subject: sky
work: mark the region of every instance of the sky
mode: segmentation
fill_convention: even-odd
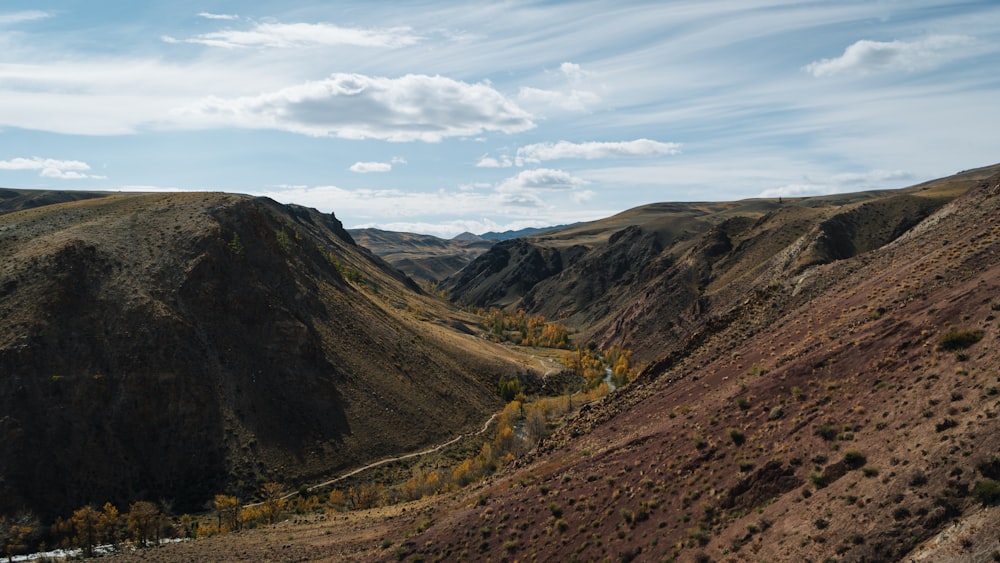
[[[127,191],[205,190],[246,193],[332,212],[349,228],[367,227],[450,236],[593,220],[650,202],[715,201],[898,188],[1000,161],[1000,2],[940,0],[740,0],[412,2],[159,0],[144,1],[4,0],[0,5],[0,187]]]

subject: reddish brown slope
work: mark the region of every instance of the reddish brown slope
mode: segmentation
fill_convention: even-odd
[[[1000,327],[1000,176],[993,176],[890,245],[843,261],[807,268],[788,282],[763,287],[742,304],[709,322],[674,355],[651,366],[634,385],[576,419],[543,447],[533,462],[469,496],[466,507],[441,516],[425,531],[406,542],[404,549],[431,557],[495,560],[695,559],[741,561],[899,560],[958,518],[978,517],[986,523],[955,542],[955,549],[989,553],[1000,519],[995,508],[984,510],[972,490],[995,470],[990,458],[1000,452]],[[952,329],[982,331],[983,339],[958,352],[942,348],[939,340]]]

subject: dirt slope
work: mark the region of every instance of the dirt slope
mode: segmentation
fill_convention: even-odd
[[[408,540],[405,548],[428,557],[550,561],[603,559],[749,561],[902,561],[913,551],[926,561],[981,560],[1000,550],[995,531],[1000,528],[1000,508],[984,507],[976,485],[997,477],[1000,449],[1000,312],[1000,175],[991,177],[887,245],[829,264],[806,266],[809,244],[787,263],[796,275],[763,288],[686,339],[680,350],[653,363],[633,385],[580,416],[537,451],[534,460],[467,498],[463,507],[441,515],[426,531]],[[947,334],[978,334],[962,345],[948,345]],[[950,541],[936,535],[969,520]]]
[[[424,294],[404,275],[358,248],[334,216],[243,195],[205,194],[128,194],[41,206],[0,215],[0,481],[0,513],[28,507],[43,515],[62,515],[82,504],[166,498],[180,511],[198,510],[216,492],[229,492],[248,497],[263,479],[294,485],[392,453],[405,452],[478,427],[496,407],[495,380],[522,368],[501,358],[502,352],[445,327],[474,321]]]

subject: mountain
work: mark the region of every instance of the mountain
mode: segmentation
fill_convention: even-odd
[[[571,225],[558,225],[554,226],[537,228],[527,228],[516,230],[511,230],[500,232],[490,231],[477,236],[483,239],[494,241],[501,241],[540,234],[550,231],[565,228]]]
[[[448,240],[429,235],[369,229],[352,229],[348,231],[359,245],[369,250],[418,282],[435,284],[440,280],[452,275],[492,246],[492,242],[474,236],[468,237],[458,237]]]
[[[615,343],[634,350],[640,359],[651,360],[662,354],[663,343],[680,343],[719,311],[726,311],[782,279],[786,281],[809,271],[815,266],[846,259],[890,243],[997,168],[993,167],[902,190],[876,191],[798,199],[761,199],[732,202],[651,204],[605,219],[533,236],[501,242],[440,285],[462,306],[520,308],[564,323],[580,331],[582,340],[592,339],[602,347]]]
[[[532,238],[527,247],[498,245],[467,270],[494,273],[512,305],[527,303],[543,284],[559,282],[570,291],[572,273],[598,268],[597,255],[610,260],[594,275],[640,288],[627,298],[612,284],[610,322],[598,320],[598,335],[621,331],[653,358],[638,379],[597,406],[587,407],[518,465],[450,504],[395,551],[417,557],[484,557],[497,553],[509,558],[716,561],[980,561],[998,553],[1000,485],[1000,323],[1000,165],[901,190],[779,202],[744,202],[733,205],[658,207],[670,220],[637,222],[635,228],[614,226],[652,215],[654,206],[555,238]],[[523,272],[534,266],[539,282],[516,291],[498,257],[503,249]],[[616,276],[613,248],[632,256],[654,255],[633,271]]]
[[[495,381],[526,369],[508,359],[510,353],[455,330],[477,321],[427,294],[392,267],[358,247],[334,216],[249,196],[213,193],[131,194],[81,194],[5,191],[0,233],[0,514],[27,508],[49,518],[90,503],[167,499],[180,511],[196,510],[220,492],[248,497],[265,480],[295,485],[390,454],[408,451],[478,427],[497,407]]]

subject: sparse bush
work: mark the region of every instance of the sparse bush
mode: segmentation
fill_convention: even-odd
[[[827,441],[831,441],[835,439],[838,433],[836,428],[830,424],[823,424],[815,429],[815,434],[823,439]]]
[[[744,433],[740,430],[736,428],[729,428],[727,432],[729,436],[735,445],[739,446],[743,445],[746,441],[746,437]]]
[[[967,330],[951,329],[944,335],[939,340],[938,344],[941,349],[952,351],[964,350],[983,339],[985,333],[981,330]]]
[[[867,460],[864,454],[856,450],[848,450],[844,455],[843,462],[846,466],[852,469],[856,469],[861,468],[865,464]]]
[[[946,418],[939,422],[935,424],[935,429],[938,433],[958,426],[958,422],[951,418]]]
[[[552,515],[557,518],[561,517],[563,513],[562,509],[557,502],[551,502],[549,505],[549,509]]]
[[[872,466],[862,466],[862,472],[865,477],[873,477],[879,475],[879,470]]]
[[[974,497],[985,506],[997,504],[1000,500],[1000,481],[989,478],[984,478],[975,485],[972,491]]]
[[[822,518],[818,518],[814,520],[814,524],[817,529],[821,530],[825,529],[829,526],[829,522],[826,520]]]

